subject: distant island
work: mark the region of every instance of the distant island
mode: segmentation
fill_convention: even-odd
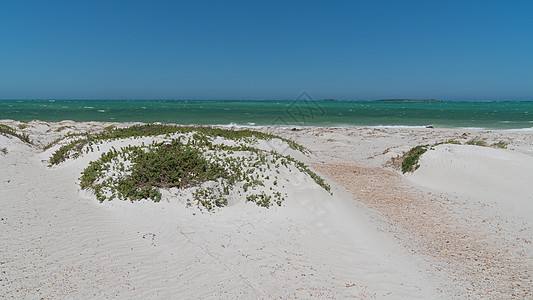
[[[444,100],[430,99],[380,99],[372,101],[381,101],[400,102],[441,102]],[[340,100],[328,98],[329,99],[324,99],[321,101],[355,101],[353,100]]]
[[[430,99],[394,99],[380,99],[375,101],[386,101],[411,102],[440,102],[444,100]]]

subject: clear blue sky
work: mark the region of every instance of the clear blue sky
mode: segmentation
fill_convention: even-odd
[[[449,100],[533,100],[533,1],[237,1],[17,1],[0,2],[0,99],[50,98],[63,99],[292,99],[305,90],[315,98],[360,99],[403,98],[435,98]]]

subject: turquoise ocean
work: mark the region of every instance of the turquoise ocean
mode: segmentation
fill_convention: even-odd
[[[220,125],[287,126],[416,126],[457,127],[499,129],[533,129],[533,102],[514,102],[510,101],[490,102],[469,102],[447,101],[421,102],[389,101],[368,101],[254,100],[0,100],[0,119],[58,121],[66,120],[83,121],[140,122],[155,122],[185,124]]]

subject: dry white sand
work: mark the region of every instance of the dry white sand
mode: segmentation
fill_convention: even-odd
[[[7,155],[0,154],[0,298],[140,298],[332,298],[445,299],[453,297],[529,298],[532,290],[531,219],[531,199],[533,132],[520,132],[447,129],[365,128],[308,128],[297,131],[278,128],[261,129],[296,140],[313,151],[308,157],[301,157],[332,184],[333,197],[304,176],[292,180],[289,196],[281,207],[261,208],[252,203],[239,202],[212,213],[201,212],[172,197],[159,203],[143,201],[133,203],[116,200],[100,203],[89,193],[80,190],[77,181],[81,171],[93,157],[87,156],[51,169],[43,161],[50,153],[0,135],[0,148],[7,148]],[[422,156],[420,169],[411,175],[403,175],[387,166],[389,159],[416,145],[455,138],[465,140],[473,137],[486,138],[489,143],[503,140],[510,143],[508,150],[471,146],[439,146]],[[21,130],[43,145],[69,132],[99,130],[110,124],[65,122],[53,123],[34,121]],[[14,127],[21,123],[13,121],[1,122]]]
[[[444,298],[465,298],[518,299],[531,298],[533,291],[533,251],[532,247],[533,225],[530,214],[533,173],[531,166],[533,154],[533,131],[500,131],[464,129],[394,128],[309,128],[298,131],[274,129],[269,130],[294,139],[312,149],[314,155],[309,161],[317,169],[349,190],[356,201],[364,204],[383,217],[388,226],[383,229],[394,234],[402,245],[412,253],[426,262],[427,272],[437,285],[439,291],[448,294]],[[452,139],[465,143],[473,139],[483,140],[489,145],[502,141],[509,143],[507,150],[465,145],[445,145],[436,147],[422,156],[420,168],[414,174],[404,175],[390,166],[389,160],[417,145],[438,143]]]
[[[448,193],[457,197],[479,202],[485,206],[490,206],[497,214],[509,219],[522,219],[525,223],[533,224],[533,156],[510,150],[468,145],[441,145],[424,154],[420,162],[422,168],[408,177],[411,181],[440,193]]]

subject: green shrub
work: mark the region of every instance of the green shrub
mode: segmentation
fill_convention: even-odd
[[[405,156],[401,166],[403,174],[404,173],[409,172],[413,172],[420,167],[418,163],[420,156],[425,153],[428,149],[429,145],[420,145],[422,146],[417,146],[411,149]]]
[[[485,140],[483,140],[476,138],[474,138],[470,140],[465,143],[469,145],[484,146],[487,146],[487,144]]]
[[[459,145],[463,144],[459,141],[455,140],[448,140],[446,141],[433,144],[433,146],[436,146],[444,144],[452,144]]]
[[[494,143],[490,146],[496,148],[506,149],[509,144],[509,143],[501,141]]]
[[[102,154],[98,160],[90,163],[80,176],[80,186],[84,189],[92,189],[99,201],[118,199],[133,201],[143,199],[151,199],[156,202],[161,200],[162,195],[159,189],[177,188],[181,189],[194,188],[192,195],[194,203],[209,210],[227,205],[230,193],[240,184],[247,200],[254,202],[259,206],[268,207],[275,204],[280,205],[285,198],[278,190],[269,195],[264,194],[265,181],[269,182],[271,189],[278,184],[277,180],[271,180],[265,171],[275,165],[278,172],[281,167],[294,167],[308,175],[318,184],[330,192],[330,187],[304,164],[288,156],[283,156],[273,151],[268,152],[247,145],[243,143],[233,146],[212,143],[212,137],[201,132],[194,132],[185,144],[180,137],[165,142],[153,143],[149,145],[123,147],[118,150],[114,149]],[[66,155],[58,155],[57,157],[75,156],[77,150],[69,152],[74,147],[84,146],[90,137],[85,136],[80,138],[83,142],[70,143],[58,150],[65,151]]]

